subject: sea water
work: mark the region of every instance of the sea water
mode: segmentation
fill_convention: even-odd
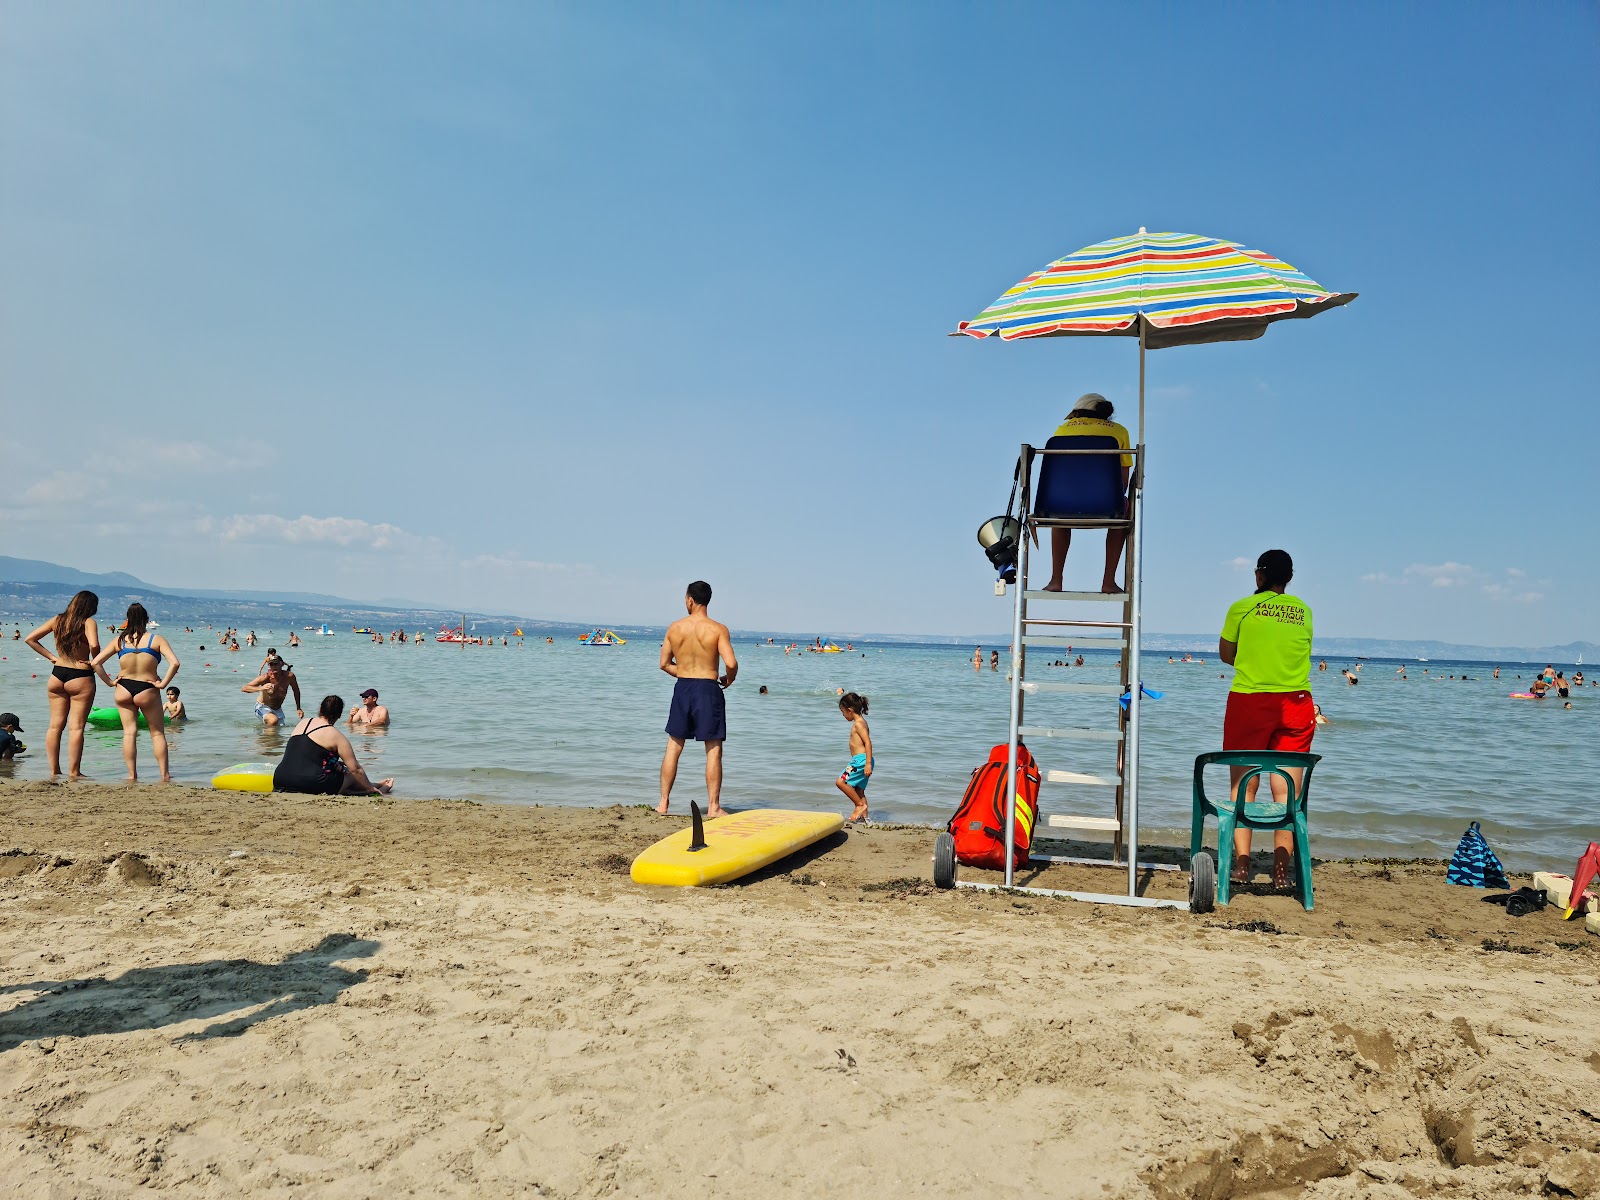
[[[572,637],[491,647],[373,643],[364,635],[313,636],[291,651],[284,630],[264,631],[255,650],[218,651],[215,630],[162,626],[184,663],[177,679],[192,721],[171,731],[173,775],[178,781],[201,785],[230,764],[280,758],[288,733],[262,728],[240,686],[256,675],[267,644],[278,646],[296,670],[308,714],[328,692],[354,705],[361,690],[375,686],[394,717],[390,730],[351,734],[356,754],[372,778],[395,777],[397,796],[551,805],[654,804],[672,679],[660,672],[655,638],[633,638],[624,646],[588,648]],[[1313,693],[1331,722],[1317,731],[1310,811],[1316,854],[1446,857],[1474,819],[1510,869],[1570,869],[1588,840],[1600,838],[1600,688],[1575,689],[1570,712],[1557,699],[1513,700],[1540,666],[1472,663],[1410,662],[1401,681],[1393,661],[1366,661],[1354,688],[1338,672],[1355,661],[1330,658],[1328,672],[1312,672]],[[736,638],[741,673],[728,693],[724,801],[729,805],[848,810],[833,783],[848,762],[848,726],[836,707],[838,688],[868,696],[876,765],[868,795],[875,820],[943,825],[974,769],[1006,735],[1008,697],[1005,646],[999,671],[972,669],[972,647],[864,644],[839,655],[796,651]],[[1169,663],[1166,651],[1145,654],[1145,684],[1164,695],[1143,705],[1140,802],[1142,844],[1186,845],[1194,756],[1219,747],[1230,670],[1199,647],[1205,663]],[[0,778],[44,779],[48,663],[16,640],[0,644],[0,707],[20,715],[29,752]],[[1028,699],[1028,724],[1115,727],[1115,698],[1048,695]],[[1043,768],[1105,773],[1114,767],[1113,744],[1036,739],[1031,747]],[[1077,653],[1035,650],[1030,679],[1115,684],[1115,656],[1089,651],[1083,668],[1044,666]],[[1110,789],[1045,784],[1044,811],[1110,816]],[[83,769],[97,780],[122,780],[121,733],[88,731]],[[672,801],[677,812],[704,796],[703,752],[692,742],[684,752]],[[139,735],[140,777],[156,777],[147,734]],[[102,684],[96,704],[115,703]]]

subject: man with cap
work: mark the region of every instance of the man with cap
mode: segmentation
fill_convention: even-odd
[[[387,708],[378,703],[379,694],[376,689],[370,688],[361,693],[362,703],[353,708],[348,719],[348,724],[352,727],[358,726],[375,727],[387,726],[391,720]]]
[[[11,762],[17,753],[26,748],[14,735],[23,731],[18,716],[11,712],[0,713],[0,762]]]
[[[1309,605],[1285,591],[1293,576],[1293,562],[1286,550],[1274,549],[1262,552],[1255,568],[1255,592],[1229,606],[1219,641],[1219,657],[1235,669],[1225,712],[1222,749],[1309,752],[1316,727],[1316,712],[1309,688],[1313,622]],[[1293,843],[1293,832],[1275,831],[1272,881],[1277,888],[1287,886]],[[1249,882],[1251,830],[1240,827],[1235,830],[1234,883]],[[1280,775],[1270,777],[1275,801],[1284,802],[1288,791]],[[1230,796],[1249,768],[1232,765]],[[1288,768],[1297,790],[1303,785],[1303,770]],[[1247,800],[1254,800],[1259,776],[1248,783]]]
[[[1119,448],[1126,450],[1131,446],[1128,429],[1111,419],[1114,405],[1101,394],[1091,392],[1080,397],[1067,419],[1057,428],[1052,437],[1070,437],[1093,436],[1114,438]],[[1116,579],[1116,572],[1127,537],[1127,529],[1108,529],[1104,572],[1101,591],[1107,594],[1119,594],[1123,589]],[[1052,576],[1043,591],[1062,591],[1064,567],[1073,531],[1067,528],[1051,528]],[[1127,494],[1132,456],[1126,453],[1120,456],[1122,495]]]

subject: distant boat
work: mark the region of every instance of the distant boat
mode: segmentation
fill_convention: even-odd
[[[1428,662],[1431,660],[1428,658],[1419,656],[1415,661],[1422,662]]]
[[[315,631],[318,636],[336,636],[335,632],[329,628],[326,624],[324,624]]]
[[[369,628],[360,628],[352,627],[352,633],[371,635],[374,631]]]
[[[580,643],[590,647],[605,646],[626,645],[626,640],[611,630],[598,628],[588,634],[580,635],[579,639]]]

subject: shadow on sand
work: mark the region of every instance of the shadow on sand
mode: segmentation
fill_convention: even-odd
[[[365,980],[367,971],[335,965],[341,960],[371,957],[381,944],[349,934],[331,934],[316,945],[271,964],[244,959],[220,960],[133,969],[118,976],[15,984],[0,989],[0,995],[28,992],[41,993],[0,1014],[0,1054],[30,1040],[137,1031],[237,1014],[175,1039],[179,1043],[240,1035],[253,1026],[274,1017],[332,1002],[346,989]]]

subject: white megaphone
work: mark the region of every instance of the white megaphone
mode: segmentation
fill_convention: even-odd
[[[979,543],[991,563],[997,570],[999,579],[1007,584],[1014,583],[1016,579],[1019,543],[1023,533],[1021,521],[1007,515],[991,518],[982,524],[977,533]]]

